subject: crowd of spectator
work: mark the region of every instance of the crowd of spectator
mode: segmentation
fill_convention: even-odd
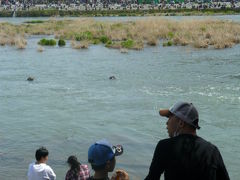
[[[21,0],[17,1],[13,0],[0,0],[0,10],[10,10],[14,11],[19,10],[42,10],[46,9],[69,10],[126,10],[139,10],[162,9],[222,9],[231,8],[233,9],[240,8],[240,0],[231,0],[233,1],[225,0],[215,1],[199,0],[195,1],[171,0],[166,1],[162,0],[161,1],[155,0],[130,0],[132,1],[124,0],[77,0],[61,1],[41,0]]]

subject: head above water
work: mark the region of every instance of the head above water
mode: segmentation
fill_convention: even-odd
[[[170,137],[176,136],[177,134],[186,133],[194,134],[196,133],[196,129],[200,129],[199,124],[198,126],[199,118],[198,112],[197,110],[192,103],[184,102],[178,102],[170,108],[168,109],[163,109],[159,111],[159,114],[162,116],[169,118],[167,123],[167,127],[168,131]]]
[[[46,163],[48,159],[49,152],[48,151],[45,147],[40,147],[40,148],[36,150],[35,157],[37,162],[40,163]]]

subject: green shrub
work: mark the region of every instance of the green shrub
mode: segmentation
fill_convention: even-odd
[[[40,20],[34,20],[30,21],[27,21],[23,23],[33,24],[40,23],[44,23],[44,21]]]
[[[106,36],[101,36],[99,40],[103,43],[106,44],[109,40],[110,39]]]
[[[173,42],[171,41],[167,41],[169,42],[165,42],[164,41],[163,46],[172,46],[173,44]]]
[[[92,40],[93,39],[93,35],[92,34],[90,31],[85,31],[87,32],[82,32],[82,33],[75,36],[75,40],[77,41],[88,40]]]
[[[168,36],[171,40],[174,36],[174,33],[173,32],[169,32],[168,35]]]
[[[66,43],[63,39],[59,39],[58,44],[58,46],[62,47],[60,46],[65,46],[66,44]]]
[[[98,39],[93,39],[92,43],[95,44],[95,45],[100,43],[101,41]]]
[[[56,41],[53,39],[47,40],[49,39],[41,39],[38,43],[39,45],[46,46],[55,46],[56,45]]]
[[[128,49],[133,47],[135,43],[134,42],[132,39],[128,39],[128,40],[122,42],[121,45],[123,48],[128,48]]]
[[[205,32],[206,31],[206,27],[202,27],[200,28],[202,32]]]
[[[110,40],[108,40],[105,46],[108,47],[109,47],[114,43]]]
[[[12,17],[12,11],[1,10],[0,13],[0,17]]]

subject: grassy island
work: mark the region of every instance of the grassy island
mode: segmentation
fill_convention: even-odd
[[[19,25],[15,25],[8,23],[0,23],[0,45],[15,45],[22,49],[26,43],[26,36],[35,35],[54,35],[56,39],[67,40],[71,41],[72,47],[76,49],[81,48],[87,48],[89,45],[103,43],[107,48],[130,49],[140,50],[144,48],[144,46],[157,46],[161,42],[163,46],[191,46],[197,48],[207,48],[209,47],[219,49],[228,48],[240,43],[240,23],[218,20],[185,20],[177,21],[160,18],[147,18],[139,20],[124,22],[100,22],[89,18],[81,19],[83,18],[76,20],[55,20],[53,19],[39,23],[24,23]]]

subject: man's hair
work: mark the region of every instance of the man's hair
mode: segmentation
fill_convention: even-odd
[[[44,157],[48,156],[49,152],[48,151],[45,147],[40,147],[40,148],[36,150],[35,157],[38,162],[39,160],[40,162],[41,158],[46,158]]]
[[[107,163],[105,163],[101,165],[95,165],[91,164],[92,169],[95,171],[99,171],[104,170]],[[110,162],[114,160],[115,156],[113,156],[113,157],[110,161],[109,159]]]
[[[95,171],[100,171],[105,169],[106,163],[102,165],[97,165],[99,166],[91,164],[92,169]]]

